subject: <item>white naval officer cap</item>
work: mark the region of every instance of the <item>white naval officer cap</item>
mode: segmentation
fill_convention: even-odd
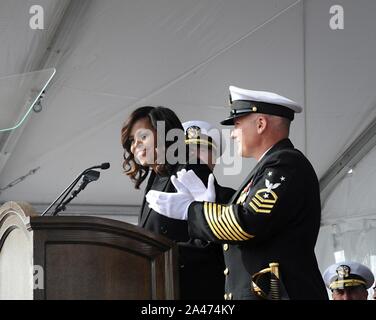
[[[185,133],[185,143],[188,144],[205,145],[209,146],[218,151],[220,156],[223,149],[221,143],[221,133],[219,129],[211,124],[205,121],[197,120],[193,120],[182,123]]]
[[[323,278],[325,283],[328,288],[332,290],[337,289],[343,289],[347,287],[363,285],[367,289],[371,287],[374,282],[374,276],[369,268],[362,264],[357,262],[349,261],[339,262],[328,267],[323,274]]]
[[[302,107],[295,102],[285,97],[275,93],[263,91],[248,90],[233,86],[229,86],[230,96],[230,102],[231,112],[229,117],[221,122],[222,125],[233,125],[233,119],[237,117],[245,115],[249,113],[261,113],[274,115],[287,118],[291,121],[294,119],[294,113],[298,113],[302,112]]]

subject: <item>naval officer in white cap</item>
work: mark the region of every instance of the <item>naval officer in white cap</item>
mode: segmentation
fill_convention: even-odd
[[[180,280],[180,288],[185,291],[192,287],[192,282],[195,282],[194,291],[189,291],[189,296],[199,300],[202,299],[209,299],[218,300],[223,298],[224,291],[225,277],[222,270],[225,268],[222,248],[220,244],[198,239],[190,239],[187,243],[179,243],[180,265],[184,265],[179,274]],[[197,120],[193,120],[182,123],[185,133],[185,143],[187,147],[188,159],[189,166],[195,171],[194,175],[192,170],[187,175],[185,169],[179,170],[179,177],[183,179],[185,183],[191,186],[190,192],[196,197],[200,197],[206,190],[205,184],[197,177],[196,173],[203,177],[207,177],[211,175],[215,165],[217,157],[221,155],[222,144],[220,131],[211,124],[205,121]],[[232,189],[220,186],[213,176],[214,185],[213,195],[215,194],[217,200],[224,202],[228,202],[236,191]]]
[[[200,164],[200,169],[204,164],[204,168],[201,171],[209,169],[211,173],[212,173],[216,164],[216,160],[222,155],[224,143],[220,130],[208,122],[199,120],[192,120],[182,123],[185,133],[185,144],[187,145],[188,153],[188,160],[190,165],[195,164]],[[190,192],[195,195],[193,197],[202,199],[203,193],[208,192],[204,184],[199,181],[193,171],[188,172],[184,169],[177,173],[177,176],[180,181],[190,186]],[[221,186],[213,178],[214,184],[213,182],[214,189],[210,192],[216,196],[211,198],[217,201],[228,202],[236,191],[234,189]]]
[[[230,116],[221,123],[235,126],[231,136],[239,146],[240,156],[247,158],[252,157],[258,160],[257,164],[228,203],[213,200],[213,186],[208,184],[206,192],[201,193],[206,197],[195,197],[190,191],[194,186],[185,183],[181,176],[171,178],[178,192],[174,193],[150,191],[146,198],[152,208],[161,214],[176,219],[188,220],[190,237],[223,244],[226,267],[224,271],[226,278],[224,298],[228,300],[235,299],[328,299],[326,289],[317,264],[314,249],[320,227],[321,209],[319,186],[317,177],[313,168],[305,156],[295,148],[288,138],[290,125],[296,113],[302,112],[302,108],[292,100],[277,94],[269,92],[249,90],[230,86]]]
[[[212,172],[215,166],[217,158],[221,156],[223,148],[223,142],[221,138],[221,134],[220,130],[211,124],[205,121],[199,120],[193,120],[182,123],[185,133],[185,143],[188,148],[189,160],[192,162],[199,159],[199,163],[207,164]]]
[[[323,277],[326,285],[332,292],[332,296],[333,300],[367,300],[368,294],[367,290],[374,284],[374,276],[369,268],[361,263],[350,261],[345,261],[343,262],[337,263],[330,266],[324,271]]]

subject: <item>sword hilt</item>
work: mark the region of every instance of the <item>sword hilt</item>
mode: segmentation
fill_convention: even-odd
[[[281,300],[280,287],[279,263],[274,262],[269,264],[269,268],[266,268],[257,273],[252,276],[252,289],[255,294],[260,297],[264,299],[268,299],[268,295],[258,286],[257,281],[260,276],[264,274],[269,273],[271,274],[270,283],[270,296],[271,300]]]

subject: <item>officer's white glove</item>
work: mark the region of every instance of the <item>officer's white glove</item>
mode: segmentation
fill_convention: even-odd
[[[176,193],[170,193],[151,190],[147,193],[146,198],[150,208],[159,213],[170,218],[182,220],[187,220],[188,210],[189,206],[195,199],[189,191],[183,184],[179,182],[175,176],[171,176],[171,181],[177,191]]]
[[[185,171],[187,170],[183,169],[177,172],[177,177],[178,181],[184,185],[189,191],[193,196],[195,201],[200,201],[215,202],[216,196],[214,180],[213,174],[210,174],[208,178],[208,187],[206,187],[199,177],[195,173],[193,170]]]

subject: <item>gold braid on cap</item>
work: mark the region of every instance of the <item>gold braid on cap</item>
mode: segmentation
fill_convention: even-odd
[[[340,289],[346,287],[350,287],[354,286],[365,285],[366,287],[366,282],[363,280],[355,278],[353,278],[350,272],[351,272],[351,268],[349,266],[345,265],[341,265],[337,267],[336,271],[337,275],[337,279],[333,280],[330,284],[329,288],[332,290],[336,289]]]
[[[362,280],[356,279],[349,279],[345,280],[337,280],[333,281],[330,285],[330,289],[336,289],[346,287],[350,287],[354,286],[365,285],[366,287],[366,282]]]

